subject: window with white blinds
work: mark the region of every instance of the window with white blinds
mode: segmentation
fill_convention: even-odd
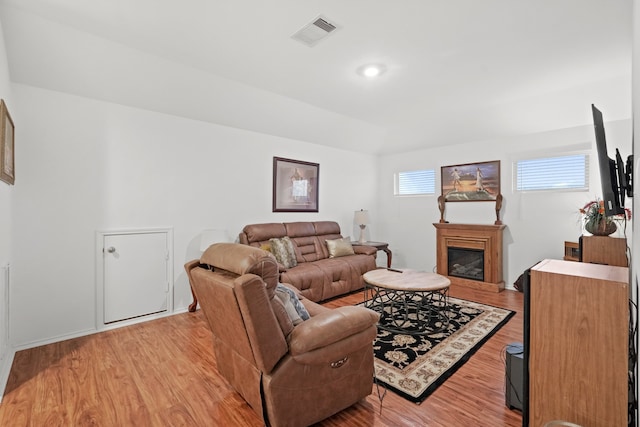
[[[561,190],[588,190],[589,186],[589,156],[585,154],[572,155],[522,160],[516,161],[515,180],[515,187],[516,191]]]
[[[397,196],[401,196],[422,195],[435,194],[435,170],[416,170],[414,171],[406,171],[397,173],[395,181],[395,190],[394,194]]]

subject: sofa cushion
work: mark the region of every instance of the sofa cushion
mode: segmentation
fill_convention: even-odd
[[[322,249],[321,244],[317,236],[308,236],[306,237],[295,237],[291,239],[295,244],[298,259],[298,263],[312,262],[321,259],[326,258],[325,251]]]
[[[312,236],[316,235],[316,232],[313,223],[309,222],[291,222],[289,223],[284,223],[285,228],[287,236],[292,237],[301,237]]]
[[[334,221],[317,221],[312,223],[315,230],[315,235],[321,235],[340,234],[340,228],[338,223]]]
[[[291,284],[299,290],[303,296],[313,301],[320,301],[322,300],[324,284],[327,279],[323,270],[318,266],[316,262],[303,262],[294,268],[281,272],[280,279],[281,282]]]
[[[247,243],[263,242],[267,241],[271,238],[278,238],[286,236],[287,234],[285,227],[283,223],[266,223],[264,224],[256,224],[248,225],[243,228],[243,233],[246,237]]]
[[[327,247],[329,252],[329,257],[334,258],[349,255],[354,255],[354,251],[349,237],[340,239],[326,240]]]

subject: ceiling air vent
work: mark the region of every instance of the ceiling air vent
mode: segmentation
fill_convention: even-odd
[[[316,46],[315,44],[329,35],[337,29],[339,28],[323,16],[319,16],[313,21],[305,26],[293,35],[290,37],[310,47]]]

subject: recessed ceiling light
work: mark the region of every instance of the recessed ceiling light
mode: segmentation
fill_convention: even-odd
[[[376,77],[382,74],[386,71],[386,66],[383,64],[367,64],[362,66],[357,69],[357,73],[362,76],[371,78]]]

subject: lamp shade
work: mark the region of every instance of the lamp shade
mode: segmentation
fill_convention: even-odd
[[[370,223],[370,219],[369,214],[367,210],[358,210],[360,211],[355,211],[354,219],[355,219],[356,224],[361,225],[367,225]]]
[[[202,232],[200,243],[200,251],[204,252],[212,243],[226,242],[230,241],[229,235],[226,229],[207,229]]]

